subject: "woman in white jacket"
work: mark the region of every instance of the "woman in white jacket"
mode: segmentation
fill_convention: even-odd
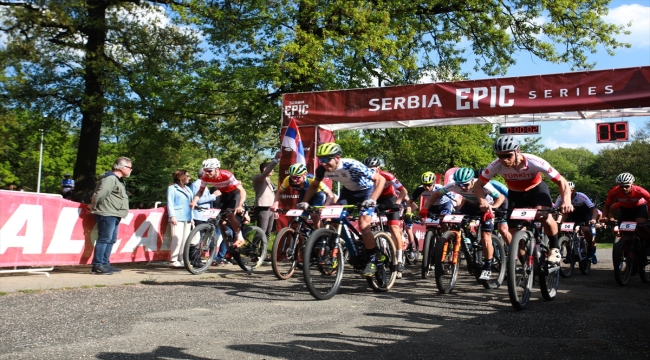
[[[190,206],[193,196],[191,189],[187,185],[190,179],[189,173],[185,170],[178,170],[173,173],[174,183],[169,186],[167,190],[167,204],[169,219],[171,230],[170,267],[175,268],[184,268],[182,251],[185,242],[190,232],[192,223],[192,214]]]

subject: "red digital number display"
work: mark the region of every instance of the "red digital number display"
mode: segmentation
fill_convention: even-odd
[[[541,130],[539,125],[525,125],[521,126],[503,126],[499,127],[499,135],[514,135],[535,134],[540,134],[540,130]]]
[[[620,142],[625,142],[629,140],[628,122],[624,121],[619,122],[601,123],[596,124],[597,139],[597,143]]]

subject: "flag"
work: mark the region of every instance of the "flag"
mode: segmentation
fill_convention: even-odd
[[[287,152],[290,148],[295,154],[295,163],[301,163],[306,164],[303,145],[301,139],[295,119],[292,118],[285,132],[282,142],[282,146]]]

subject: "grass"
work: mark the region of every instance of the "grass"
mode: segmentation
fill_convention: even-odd
[[[92,286],[88,285],[82,285],[81,288],[85,289],[92,288]]]
[[[6,292],[0,292],[0,296],[4,296],[9,294]]]
[[[126,283],[122,284],[124,285],[136,285],[136,283],[128,282]]]
[[[597,243],[597,249],[612,249],[614,244],[612,243]]]
[[[18,292],[25,293],[32,293],[41,292],[42,290],[26,289],[24,290],[18,290]]]
[[[98,288],[102,288],[108,286],[104,284],[95,284],[94,286]]]
[[[158,284],[157,283],[158,278],[154,277],[150,275],[147,279],[143,280],[140,281],[141,284],[150,285]]]

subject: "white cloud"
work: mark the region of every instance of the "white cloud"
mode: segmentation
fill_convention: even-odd
[[[630,4],[628,5],[623,5],[610,9],[609,14],[603,18],[606,22],[618,25],[626,25],[630,22],[632,22],[632,26],[626,29],[632,32],[630,35],[619,35],[616,40],[627,42],[633,45],[631,47],[650,47],[650,6],[646,6],[639,4]]]

